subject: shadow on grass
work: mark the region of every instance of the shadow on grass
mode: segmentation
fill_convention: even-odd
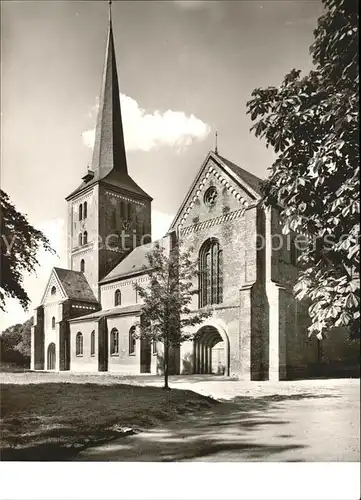
[[[279,460],[279,454],[285,453],[292,456],[293,452],[308,447],[303,443],[297,442],[292,434],[281,433],[283,429],[289,422],[282,418],[283,412],[272,411],[272,417],[268,416],[272,410],[278,410],[278,403],[307,399],[335,398],[333,395],[315,395],[308,393],[288,396],[273,395],[258,398],[238,397],[202,412],[185,418],[181,418],[175,423],[141,433],[127,438],[91,448],[80,454],[75,459],[81,461],[148,461],[161,462],[194,461],[258,461]],[[302,462],[303,459],[293,459],[288,461]],[[259,439],[260,433],[264,439]]]
[[[173,461],[192,460],[220,456],[218,460],[227,461],[230,456],[238,461],[256,460],[261,461],[272,455],[305,447],[301,443],[289,444],[284,441],[293,437],[282,433],[282,426],[289,423],[278,416],[281,412],[273,413],[272,418],[267,415],[271,409],[277,409],[279,403],[295,400],[336,397],[332,395],[303,394],[291,395],[274,395],[255,398],[238,396],[231,401],[220,402],[193,392],[175,389],[169,392],[156,387],[143,387],[131,385],[103,386],[96,384],[48,383],[50,384],[7,385],[2,388],[2,447],[0,457],[2,461],[57,461],[80,460],[109,461]],[[252,442],[265,426],[280,427],[280,432],[272,432],[272,443],[262,444]]]

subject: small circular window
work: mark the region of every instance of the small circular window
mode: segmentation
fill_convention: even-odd
[[[207,206],[211,207],[212,206],[216,203],[217,195],[217,191],[215,187],[209,187],[205,193],[204,198],[204,202]]]

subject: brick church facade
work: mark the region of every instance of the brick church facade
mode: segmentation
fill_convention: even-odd
[[[273,245],[281,231],[276,211],[264,210],[261,204],[260,179],[211,150],[205,158],[167,233],[160,242],[168,251],[179,241],[184,247],[192,246],[203,272],[195,287],[199,293],[194,298],[193,309],[212,305],[212,316],[194,330],[194,339],[173,350],[171,368],[173,373],[212,373],[239,377],[245,380],[278,380],[307,375],[320,361],[337,362],[344,354],[340,349],[342,334],[334,336],[339,341],[326,343],[307,339],[307,310],[293,298],[292,289],[297,275],[296,258],[293,242],[285,238],[281,249]],[[112,24],[110,19],[92,163],[79,185],[66,199],[68,206],[68,269],[53,268],[40,306],[36,309],[32,331],[31,368],[35,370],[65,370],[85,372],[114,372],[126,374],[162,373],[162,346],[134,338],[133,334],[140,318],[142,305],[134,288],[134,282],[146,282],[143,266],[146,262],[146,255],[155,243],[147,240],[151,232],[151,197],[134,182],[128,171],[124,142]],[[121,245],[117,236],[128,235]]]

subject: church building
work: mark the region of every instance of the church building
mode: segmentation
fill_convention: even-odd
[[[244,380],[279,380],[305,375],[324,357],[335,358],[337,351],[324,349],[321,353],[320,341],[307,339],[307,311],[293,297],[292,288],[297,276],[296,251],[292,241],[286,240],[281,248],[273,245],[281,231],[276,211],[264,209],[261,203],[261,179],[220,155],[216,149],[206,155],[167,233],[159,242],[169,252],[178,241],[184,247],[192,247],[202,272],[195,286],[197,293],[194,297],[193,310],[211,305],[212,315],[194,330],[194,338],[172,351],[172,374],[210,374],[239,377]],[[143,266],[147,263],[146,256],[154,244],[151,240],[151,213],[152,197],[134,182],[128,169],[124,140],[112,21],[110,17],[92,162],[77,188],[67,196],[68,214],[68,269],[53,268],[40,305],[35,310],[31,341],[31,369],[82,372],[113,372],[123,374],[162,373],[162,345],[135,338],[134,333],[140,320],[142,304],[133,285],[147,281]],[[120,235],[127,238],[119,244]]]

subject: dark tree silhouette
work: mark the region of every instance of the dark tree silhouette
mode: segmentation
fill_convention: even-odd
[[[11,202],[8,196],[4,191],[0,190],[1,224],[1,238],[0,287],[0,308],[5,311],[5,301],[6,297],[10,297],[18,299],[24,309],[28,308],[30,300],[23,286],[23,274],[34,272],[37,265],[39,265],[38,258],[38,251],[41,246],[51,253],[56,253],[51,247],[49,241],[42,232],[33,227],[28,221],[26,216],[17,211],[15,207]]]

